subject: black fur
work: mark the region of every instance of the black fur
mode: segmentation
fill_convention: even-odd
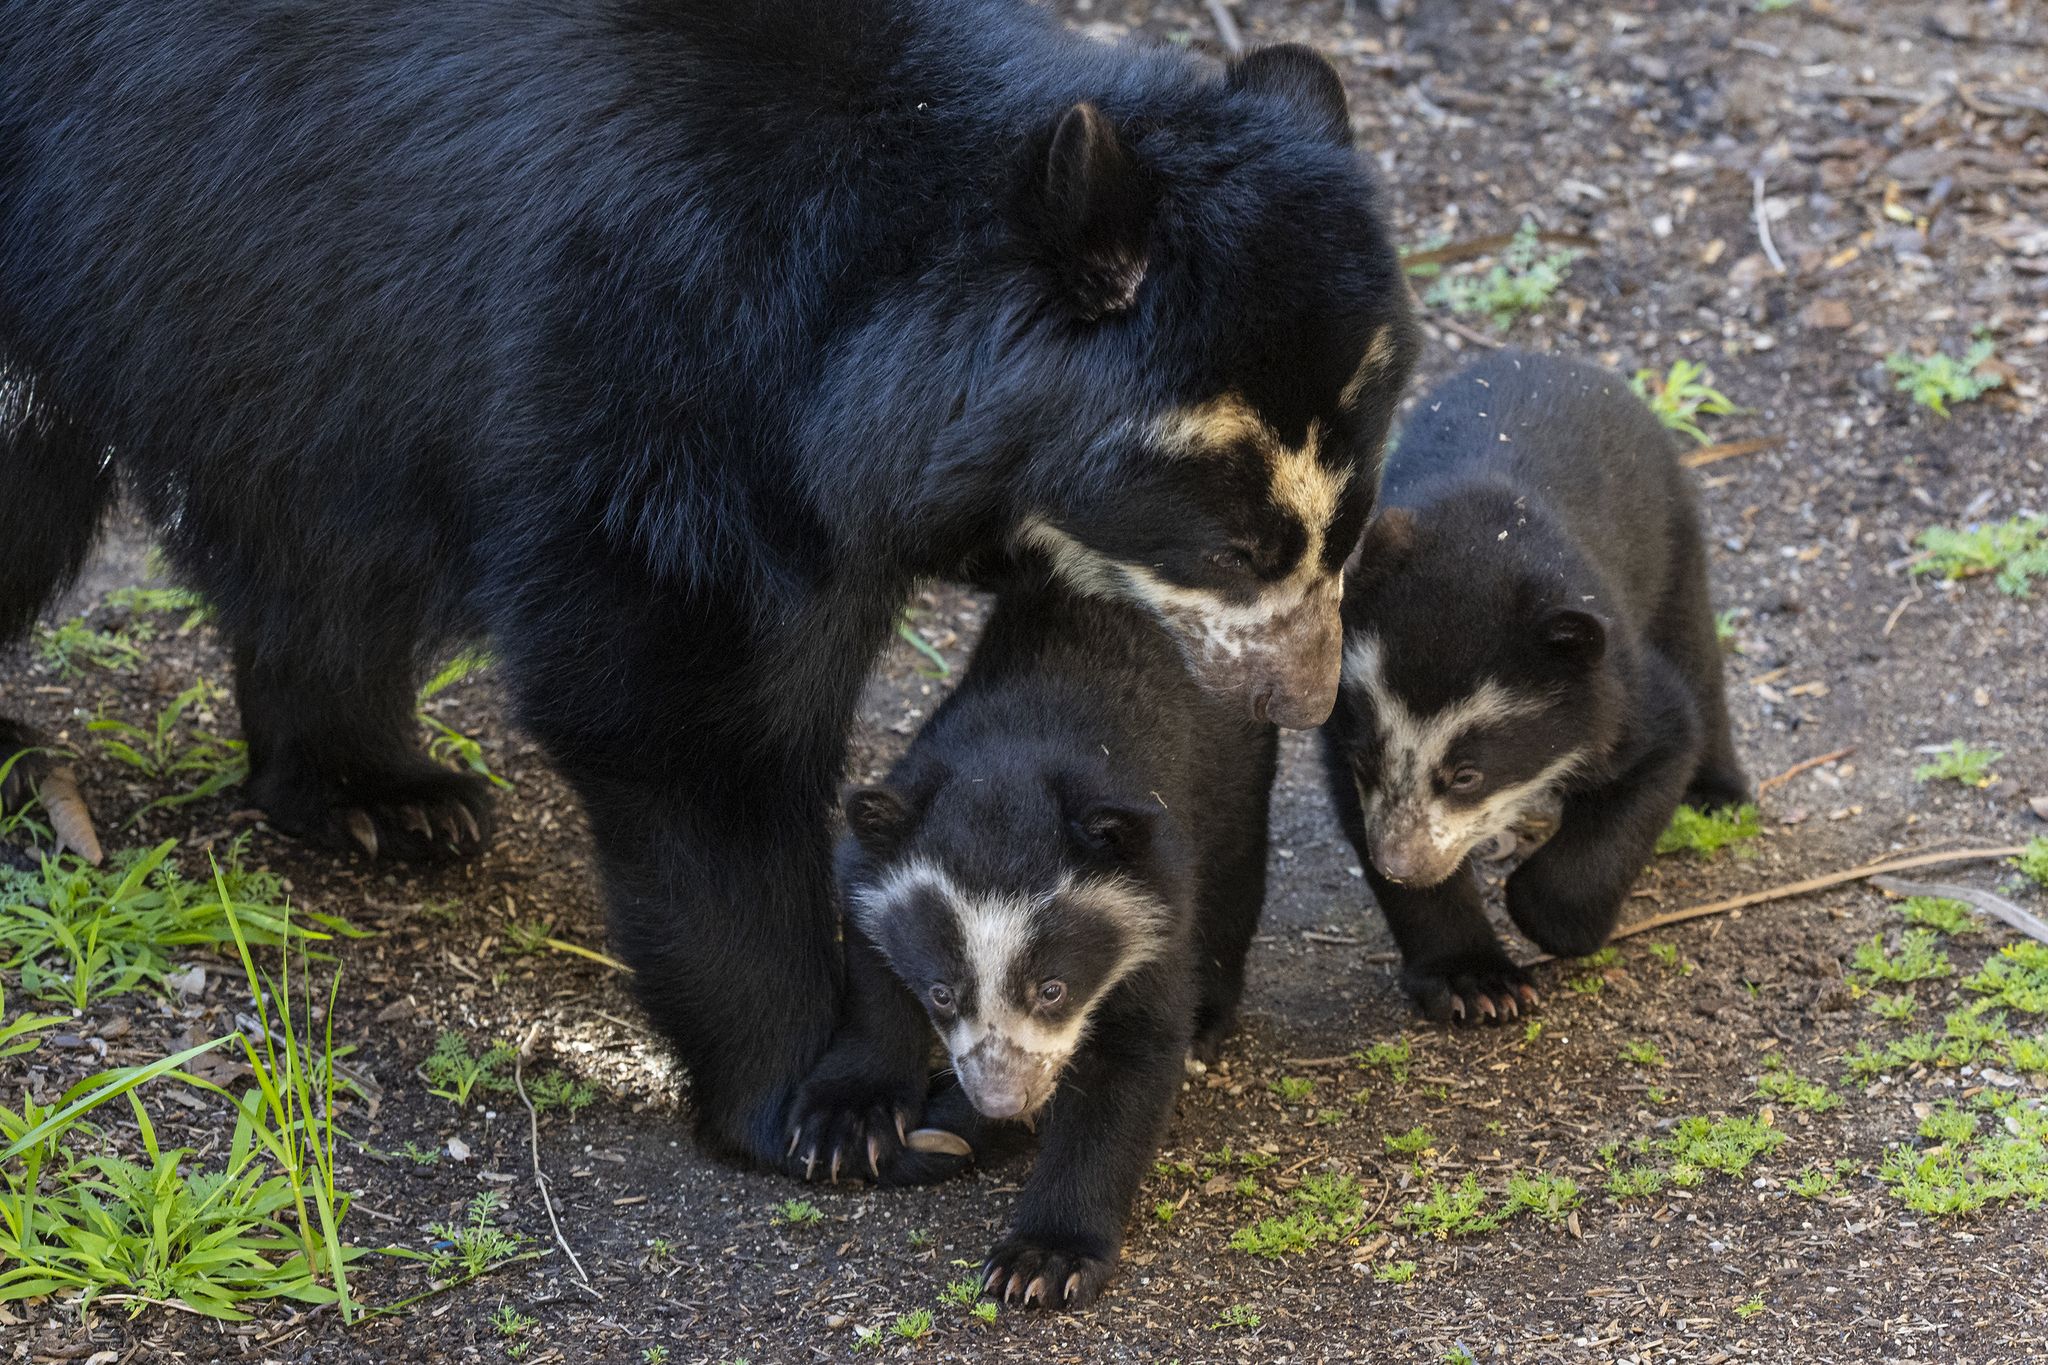
[[[1124,876],[1172,907],[1150,961],[1109,989],[1042,1116],[1042,1146],[1011,1229],[992,1252],[985,1275],[1003,1274],[994,1290],[1021,1299],[1043,1275],[1042,1305],[1078,1306],[1092,1298],[1113,1271],[1131,1204],[1172,1111],[1190,1049],[1211,1061],[1235,1019],[1246,955],[1265,895],[1268,800],[1277,757],[1277,731],[1195,687],[1166,635],[1138,611],[1045,586],[1042,573],[1002,594],[970,669],[881,787],[849,797],[852,831],[842,846],[843,881],[850,903],[913,859],[940,867],[965,892],[1035,893],[1055,885],[1062,873]],[[891,915],[878,934],[882,956],[849,914],[849,956],[864,979],[852,995],[870,1002],[865,1024],[884,1033],[857,1055],[925,1054],[931,1043],[921,998],[928,985],[975,976],[946,907],[919,902]],[[1038,913],[1022,984],[1058,976],[1082,1000],[1129,944],[1095,920],[1068,927],[1057,902]],[[844,1117],[868,1110],[852,1073],[800,1101],[806,1149],[839,1133],[861,1150]],[[865,1090],[892,1105],[898,1067],[877,1074]]]
[[[1362,518],[1400,369],[1342,414],[1334,396],[1370,337],[1405,322],[1405,290],[1369,182],[1295,50],[1230,77],[1186,54],[1089,44],[1018,0],[0,0],[0,383],[34,393],[33,417],[0,426],[0,622],[20,629],[76,563],[104,502],[107,451],[233,642],[255,797],[287,831],[414,856],[475,850],[487,815],[485,787],[419,753],[410,701],[424,661],[455,637],[488,638],[519,714],[581,796],[593,828],[615,940],[646,1006],[691,1069],[703,1134],[722,1151],[780,1161],[790,1094],[828,1043],[840,990],[832,932],[829,828],[854,698],[909,586],[1040,519],[1200,492],[1205,472],[1155,458],[1126,433],[1159,406],[1239,392],[1280,424],[1324,418],[1332,467],[1359,469],[1345,514]],[[1226,539],[1213,520],[1180,516],[1155,547],[1175,553]],[[1138,529],[1109,527],[1099,548],[1139,554]]]
[[[1517,926],[1546,951],[1563,956],[1590,953],[1610,936],[1625,896],[1682,799],[1713,807],[1746,799],[1747,783],[1732,749],[1698,513],[1672,437],[1611,370],[1508,351],[1469,367],[1422,398],[1386,465],[1380,516],[1369,529],[1344,602],[1347,641],[1371,632],[1381,643],[1389,689],[1412,713],[1433,714],[1491,681],[1541,704],[1538,713],[1478,730],[1448,755],[1447,769],[1469,764],[1489,779],[1474,799],[1531,777],[1561,755],[1584,749],[1589,759],[1555,790],[1563,805],[1555,833],[1508,878],[1506,907]],[[1470,858],[1439,885],[1398,885],[1376,866],[1359,790],[1379,777],[1381,740],[1369,705],[1347,674],[1347,687],[1323,736],[1330,790],[1402,953],[1404,985],[1431,1016],[1513,1014],[1535,996],[1488,926]]]

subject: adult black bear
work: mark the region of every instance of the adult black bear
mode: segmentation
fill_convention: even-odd
[[[724,1151],[782,1163],[788,1098],[831,1039],[839,1001],[829,851],[844,739],[861,680],[912,581],[1021,538],[1042,546],[1077,587],[1139,600],[1170,626],[1201,679],[1283,725],[1317,724],[1335,697],[1339,564],[1366,519],[1383,433],[1411,355],[1404,287],[1331,70],[1303,48],[1266,49],[1223,72],[1182,53],[1091,45],[1019,0],[0,0],[0,629],[21,630],[83,556],[118,473],[232,640],[254,800],[290,833],[403,858],[477,848],[488,817],[484,789],[417,751],[411,700],[422,660],[452,636],[488,637],[518,713],[586,804],[617,943],[646,1006],[692,1070],[701,1132]]]
[[[1269,797],[1277,756],[1277,730],[1195,685],[1166,632],[1126,603],[1076,598],[1038,564],[1025,566],[1004,587],[967,673],[882,784],[850,793],[841,865],[846,904],[850,1021],[833,1047],[864,1031],[863,1068],[819,1067],[792,1112],[796,1155],[836,1179],[843,1166],[878,1175],[901,1111],[923,1097],[899,1089],[904,1074],[918,1075],[937,1029],[968,1102],[991,1120],[1041,1118],[1042,1147],[1007,1230],[982,1270],[987,1293],[1028,1305],[1078,1307],[1092,1301],[1114,1270],[1131,1206],[1171,1114],[1191,1048],[1211,1061],[1235,1020],[1245,960],[1265,896]]]
[[[1384,510],[1369,529],[1345,597],[1346,643],[1343,696],[1323,734],[1331,793],[1403,956],[1403,984],[1431,1017],[1513,1017],[1536,996],[1489,927],[1470,860],[1474,849],[1537,815],[1556,829],[1507,879],[1506,906],[1517,926],[1547,952],[1572,956],[1595,950],[1613,930],[1624,899],[1682,798],[1713,806],[1743,800],[1748,786],[1732,748],[1698,512],[1671,436],[1614,371],[1552,357],[1504,352],[1468,367],[1422,397],[1385,468]]]

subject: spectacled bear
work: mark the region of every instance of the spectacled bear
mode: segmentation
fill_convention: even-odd
[[[864,1055],[922,1060],[937,1029],[967,1102],[988,1120],[1037,1120],[1043,1143],[1012,1223],[981,1272],[987,1293],[1029,1306],[1083,1307],[1112,1275],[1133,1201],[1170,1117],[1190,1050],[1211,1061],[1234,1020],[1246,955],[1264,899],[1270,790],[1277,759],[1277,729],[1195,685],[1170,637],[1141,610],[1122,602],[1075,596],[1040,565],[1025,567],[999,598],[968,671],[882,784],[850,792],[841,858],[851,997],[861,999],[873,1039]],[[843,1165],[877,1176],[898,1106],[917,1097],[891,1093],[902,1065],[811,1080],[794,1110],[796,1155],[836,1179]]]
[[[1472,864],[1475,849],[1530,822],[1555,830],[1506,880],[1506,907],[1515,924],[1545,951],[1565,957],[1592,952],[1612,934],[1624,899],[1682,799],[1706,808],[1744,800],[1748,785],[1732,749],[1699,515],[1672,436],[1612,370],[1546,356],[1505,351],[1467,368],[1422,397],[1386,463],[1381,511],[1368,531],[1346,590],[1343,696],[1324,732],[1327,778],[1340,815],[1403,957],[1403,985],[1431,1018],[1513,1018],[1537,996],[1488,926]]]
[[[592,827],[613,938],[645,1006],[690,1069],[700,1132],[716,1150],[781,1165],[790,1097],[830,1042],[842,999],[830,853],[846,736],[859,688],[913,583],[1001,545],[1038,544],[1079,588],[1136,602],[1167,626],[1203,685],[1284,726],[1315,726],[1335,700],[1340,562],[1363,526],[1379,449],[1411,352],[1403,282],[1334,72],[1305,48],[1268,48],[1224,69],[1182,52],[1093,44],[1021,0],[0,0],[0,630],[18,634],[78,564],[118,480],[146,511],[231,642],[254,801],[286,832],[387,858],[475,852],[490,824],[485,787],[419,751],[412,702],[423,661],[455,639],[488,641],[520,721],[578,793]]]

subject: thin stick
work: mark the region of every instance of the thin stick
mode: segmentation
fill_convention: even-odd
[[[1778,275],[1786,275],[1788,271],[1773,241],[1766,209],[1766,171],[1759,170],[1752,173],[1753,196],[1753,215],[1756,229],[1764,254]]]
[[[1879,862],[1663,914],[1619,929],[1610,938],[1617,940],[1676,924],[1758,904],[1791,898],[1854,881],[1923,867],[2017,856],[2025,846],[2012,846],[1924,854],[1887,862]]]
[[[1451,264],[1484,256],[1506,248],[1516,240],[1517,233],[1498,233],[1401,255],[1400,262],[1404,269],[1410,271],[1419,266]],[[1595,238],[1579,233],[1541,229],[1536,235],[1539,242],[1590,251],[1597,249],[1598,243]]]
[[[576,1282],[580,1288],[602,1302],[603,1296],[591,1284],[579,1259],[565,1237],[558,1219],[556,1207],[540,1158],[537,1112],[523,1085],[523,1064],[537,1039],[542,1024],[537,1021],[532,1026],[515,1055],[515,1088],[529,1115],[529,1131],[531,1160],[537,1187],[542,1198],[556,1243],[564,1253],[574,1269]]]
[[[1230,14],[1226,0],[1206,0],[1206,8],[1218,32],[1219,38],[1231,57],[1241,57],[1246,49],[1234,17]]]
[[[1856,746],[1851,745],[1826,754],[1806,759],[1771,777],[1765,779],[1758,784],[1757,792],[1759,796],[1773,787],[1783,784],[1799,774],[1841,759],[1856,752]]]
[[[1783,444],[1783,438],[1768,437],[1706,445],[1681,456],[1681,464],[1687,468],[1700,468],[1727,459],[1745,456],[1774,448]]]
[[[1439,316],[1426,319],[1430,324],[1444,328],[1470,341],[1489,348],[1499,349],[1507,345],[1504,341],[1491,337],[1452,318]]]

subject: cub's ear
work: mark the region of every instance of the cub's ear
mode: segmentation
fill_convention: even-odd
[[[1040,144],[1039,160],[1026,193],[1025,216],[1063,302],[1083,321],[1130,310],[1147,273],[1149,244],[1158,198],[1151,180],[1134,159],[1111,119],[1091,102],[1081,102],[1068,109]]]
[[[1346,561],[1344,568],[1347,581],[1371,581],[1402,568],[1413,553],[1416,531],[1414,514],[1408,508],[1390,507],[1379,511],[1368,523],[1358,545]]]
[[[1091,806],[1071,821],[1071,831],[1076,841],[1094,855],[1128,863],[1141,859],[1151,847],[1156,812],[1148,809],[1103,803]]]
[[[912,813],[901,797],[889,787],[878,785],[851,789],[843,798],[842,805],[849,829],[862,849],[874,856],[887,857],[899,847],[909,832],[912,821]]]
[[[1606,648],[1607,628],[1602,618],[1590,612],[1567,608],[1558,608],[1547,613],[1540,624],[1541,638],[1554,653],[1581,667],[1590,667],[1602,658]]]
[[[1272,95],[1291,104],[1332,144],[1348,147],[1354,144],[1346,93],[1337,70],[1314,49],[1303,44],[1289,43],[1259,47],[1229,67],[1227,89]]]

